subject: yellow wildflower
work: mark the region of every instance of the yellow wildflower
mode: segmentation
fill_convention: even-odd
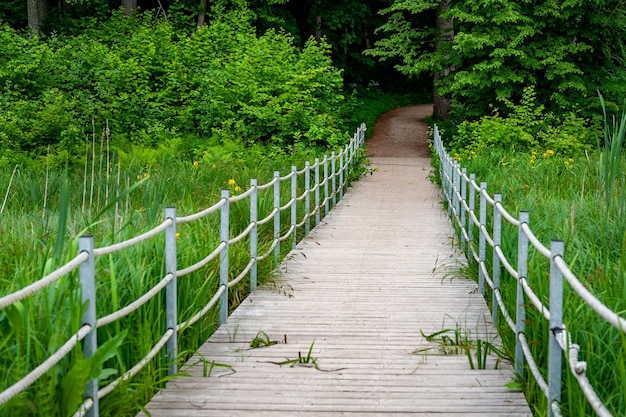
[[[181,235],[180,234],[178,231],[175,236],[177,240],[178,239],[179,239]]]
[[[240,186],[235,186],[234,189],[235,192],[241,192],[241,190],[242,190]]]
[[[229,179],[228,184],[230,186],[235,185],[236,183],[234,179]]]
[[[198,161],[193,161],[193,165],[196,169],[197,168],[199,164]]]

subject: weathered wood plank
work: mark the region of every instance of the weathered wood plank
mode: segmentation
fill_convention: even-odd
[[[305,238],[280,266],[278,280],[246,298],[229,319],[199,350],[183,370],[191,376],[174,379],[146,407],[152,416],[328,416],[386,415],[401,416],[531,416],[523,395],[504,386],[513,379],[510,366],[495,356],[489,356],[486,370],[471,370],[463,347],[442,349],[442,342],[428,341],[423,335],[450,328],[448,336],[498,343],[485,302],[477,292],[475,282],[453,277],[462,260],[453,248],[451,227],[438,202],[437,192],[428,181],[429,159],[372,158],[378,171],[357,183],[326,219]],[[274,342],[269,347],[253,348],[249,344],[260,332]],[[295,364],[287,361],[309,356],[308,364]]]

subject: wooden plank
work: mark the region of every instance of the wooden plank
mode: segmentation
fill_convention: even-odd
[[[489,311],[474,282],[452,276],[463,260],[452,246],[452,229],[438,202],[437,192],[428,181],[429,159],[371,158],[378,171],[357,183],[324,221],[292,251],[278,269],[278,279],[246,298],[229,319],[199,350],[183,369],[189,376],[174,380],[145,407],[152,416],[347,416],[379,415],[408,416],[532,416],[523,394],[504,387],[513,377],[510,366],[495,356],[489,356],[486,370],[472,370],[462,347],[456,355],[442,348],[441,342],[429,341],[422,335],[448,329],[452,340],[457,336],[499,344],[499,338],[492,326]],[[250,343],[261,332],[276,344],[261,348],[251,348]],[[296,364],[288,361],[307,356],[316,359],[305,364]]]

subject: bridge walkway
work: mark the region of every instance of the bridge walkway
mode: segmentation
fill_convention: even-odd
[[[500,357],[489,355],[485,370],[473,370],[463,348],[443,345],[441,336],[455,340],[486,341],[498,345],[498,338],[491,326],[489,311],[474,282],[457,276],[464,259],[454,248],[450,223],[441,207],[438,191],[427,178],[431,169],[428,157],[371,157],[372,174],[355,183],[329,215],[290,254],[280,266],[275,282],[261,288],[247,298],[183,369],[192,376],[174,379],[145,407],[153,417],[240,416],[448,416],[532,416],[523,394],[505,387],[513,378],[510,366]],[[444,330],[451,330],[430,342],[423,336]],[[471,354],[476,365],[476,350],[471,348]],[[251,347],[256,337],[258,347]]]

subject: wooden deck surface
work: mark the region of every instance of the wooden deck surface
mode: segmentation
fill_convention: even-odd
[[[439,343],[427,342],[420,332],[428,334],[449,328],[456,329],[473,340],[499,341],[490,326],[490,314],[473,281],[452,277],[460,262],[452,244],[452,228],[441,207],[438,192],[426,177],[431,170],[429,158],[370,158],[377,171],[354,184],[330,215],[301,242],[280,267],[280,277],[275,285],[263,287],[247,298],[199,351],[206,361],[218,364],[207,377],[208,369],[193,358],[185,369],[194,376],[175,379],[146,406],[152,416],[247,416],[515,416],[532,416],[522,393],[504,387],[512,378],[510,367],[503,365],[493,370],[497,358],[490,356],[486,370],[471,370],[466,354],[443,354]],[[251,348],[250,343],[260,331],[279,343],[260,348]],[[310,356],[316,361],[292,366],[280,362]]]

